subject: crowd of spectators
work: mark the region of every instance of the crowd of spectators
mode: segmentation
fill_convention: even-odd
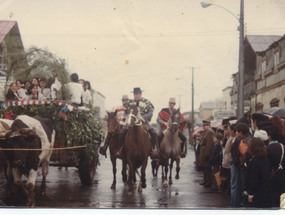
[[[284,120],[278,116],[271,116],[258,113],[248,114],[239,119],[231,118],[223,120],[221,129],[211,128],[208,121],[203,121],[203,129],[194,136],[194,145],[196,169],[204,171],[204,180],[199,183],[215,192],[220,192],[225,194],[230,200],[230,206],[233,208],[245,207],[266,208],[278,208],[280,205],[280,195],[285,192],[285,158],[284,160],[285,129]],[[212,176],[209,180],[209,173]]]

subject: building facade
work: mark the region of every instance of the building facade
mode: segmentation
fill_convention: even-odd
[[[258,54],[257,59],[257,65],[254,78],[255,84],[255,94],[251,98],[251,103],[252,109],[256,112],[260,112],[267,109],[271,107],[280,107],[285,108],[285,36],[282,36],[280,39],[274,42],[264,51]]]

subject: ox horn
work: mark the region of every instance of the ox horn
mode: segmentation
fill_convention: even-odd
[[[9,131],[4,131],[0,132],[0,140],[5,140],[7,138],[7,134],[11,131],[7,130]]]

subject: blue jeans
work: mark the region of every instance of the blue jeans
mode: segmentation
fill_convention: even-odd
[[[236,208],[240,207],[241,195],[241,181],[240,172],[238,168],[234,165],[232,163],[231,168],[231,198],[230,205],[232,208]]]

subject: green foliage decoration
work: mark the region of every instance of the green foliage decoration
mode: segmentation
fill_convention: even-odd
[[[101,130],[101,125],[97,117],[97,111],[92,108],[90,112],[80,111],[69,111],[64,114],[60,110],[64,107],[51,102],[51,104],[41,105],[33,105],[11,106],[4,108],[0,108],[1,117],[3,117],[7,111],[14,119],[19,115],[23,115],[34,116],[39,115],[39,116],[52,119],[56,133],[56,139],[62,135],[65,135],[65,141],[66,147],[75,146],[79,146],[86,145],[86,151],[87,155],[90,159],[90,162],[93,162],[94,148],[95,141],[100,138]],[[79,150],[67,150],[68,154],[71,159],[72,165],[78,167],[79,163]],[[66,117],[66,119],[63,118]]]

